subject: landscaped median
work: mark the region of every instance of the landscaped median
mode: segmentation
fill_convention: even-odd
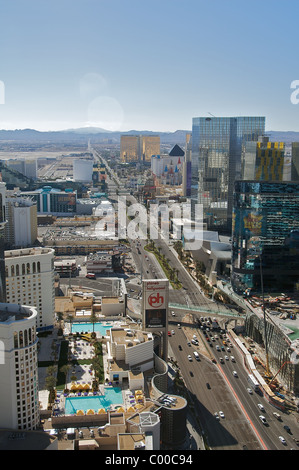
[[[147,251],[154,254],[156,258],[163,270],[166,276],[169,280],[171,285],[174,289],[181,289],[182,285],[179,280],[178,281],[177,274],[178,270],[176,268],[172,268],[169,264],[169,263],[165,255],[160,253],[161,248],[160,247],[156,247],[153,241],[151,241],[143,248]]]

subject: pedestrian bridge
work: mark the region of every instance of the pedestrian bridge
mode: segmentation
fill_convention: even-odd
[[[224,316],[232,318],[245,318],[245,315],[237,312],[233,312],[228,309],[222,309],[218,306],[217,308],[208,308],[205,306],[185,305],[173,303],[169,303],[169,308],[172,309],[179,309],[187,311],[191,313],[193,312],[196,313],[204,313],[209,315],[214,314],[212,315],[217,315]]]

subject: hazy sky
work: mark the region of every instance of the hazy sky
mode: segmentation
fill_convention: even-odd
[[[299,0],[58,0],[57,0],[0,0],[0,129],[33,128],[40,130],[52,130],[91,125],[111,130],[133,130],[174,131],[178,129],[192,129],[192,117],[211,114],[218,116],[249,115],[266,115],[266,130],[299,130],[299,104],[291,104],[291,82],[299,79],[298,39],[299,35]]]

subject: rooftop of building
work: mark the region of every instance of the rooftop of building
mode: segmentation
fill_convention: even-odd
[[[28,256],[38,256],[47,254],[52,253],[54,254],[54,250],[52,248],[38,247],[34,247],[30,248],[26,248],[11,250],[7,250],[3,253],[5,253],[5,258],[14,258]]]
[[[0,429],[0,450],[44,450],[53,443],[56,437],[51,435],[46,432],[42,431],[21,431],[17,430],[5,429]]]
[[[17,321],[27,319],[35,315],[36,315],[36,310],[32,307],[16,304],[4,303],[0,303],[0,321],[1,323]]]
[[[152,449],[152,437],[149,435],[144,434],[146,433],[120,433],[118,436],[118,450],[133,450],[144,449],[148,450]]]
[[[148,341],[153,341],[153,337],[151,333],[149,333],[138,330],[119,328],[113,328],[109,331],[111,331],[111,338],[113,342],[117,342],[119,344],[124,344],[128,346],[130,346],[134,345]]]
[[[117,297],[102,297],[101,301],[103,305],[104,304],[119,304],[119,298]]]

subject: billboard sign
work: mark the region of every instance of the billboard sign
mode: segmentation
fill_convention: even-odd
[[[144,326],[147,328],[165,328],[167,325],[168,299],[169,280],[158,280],[154,281],[148,280],[143,280],[143,312]]]

